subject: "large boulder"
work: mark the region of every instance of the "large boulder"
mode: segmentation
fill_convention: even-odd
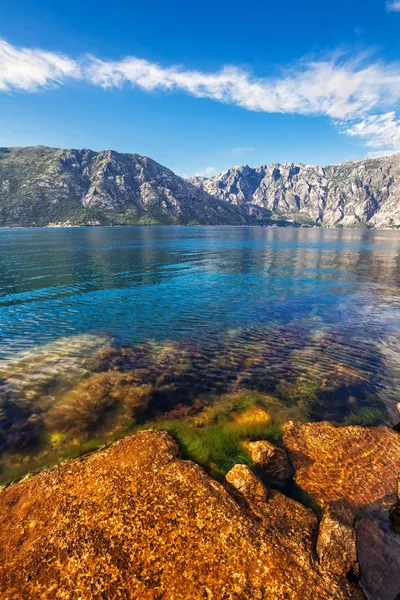
[[[80,459],[76,459],[11,486],[0,492],[0,597],[4,600],[46,600],[58,598],[73,600],[113,600],[117,598],[144,600],[198,600],[206,598],[224,600],[344,600],[361,597],[359,588],[342,577],[321,570],[315,552],[317,521],[311,511],[280,493],[272,491],[265,500],[260,498],[250,509],[234,499],[225,488],[192,462],[181,460],[175,443],[167,433],[146,431],[125,439]]]

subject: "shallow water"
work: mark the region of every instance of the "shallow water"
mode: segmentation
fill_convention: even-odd
[[[0,440],[2,481],[60,457],[73,443],[78,451],[93,438],[105,440],[120,435],[138,423],[155,420],[172,417],[187,418],[184,408],[198,402],[192,413],[218,401],[219,396],[247,391],[269,395],[281,403],[283,413],[310,419],[327,419],[340,422],[379,421],[393,424],[397,421],[396,404],[400,395],[400,232],[392,231],[211,227],[135,227],[127,228],[35,229],[0,230]],[[141,390],[128,399],[127,395],[132,386]],[[90,416],[84,398],[90,398],[90,412]]]

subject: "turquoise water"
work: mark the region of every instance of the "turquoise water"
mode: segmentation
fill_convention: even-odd
[[[40,229],[0,229],[0,387],[3,405],[3,419],[0,423],[0,449],[10,449],[10,432],[41,418],[63,377],[72,384],[99,367],[90,364],[91,357],[106,347],[114,352],[110,365],[119,369],[147,369],[150,359],[159,366],[147,373],[146,385],[168,370],[170,383],[176,387],[176,402],[207,393],[225,393],[239,387],[279,395],[283,384],[318,380],[319,390],[307,417],[334,419],[368,407],[379,409],[383,422],[396,422],[396,402],[400,400],[400,232],[393,231],[210,227],[129,227],[125,228]],[[167,402],[161,393],[152,402],[152,415],[174,407],[174,394],[169,394]],[[170,371],[172,362],[185,363],[185,373]],[[154,359],[154,349],[164,347],[163,361]],[[117,361],[115,353],[123,351],[125,358]]]

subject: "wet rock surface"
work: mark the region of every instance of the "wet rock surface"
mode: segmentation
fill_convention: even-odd
[[[357,550],[361,574],[361,583],[368,597],[372,600],[393,600],[400,591],[400,536],[390,529],[389,512],[397,498],[398,475],[400,468],[400,434],[386,427],[336,427],[326,422],[316,423],[285,423],[283,440],[296,469],[295,480],[302,489],[313,496],[320,505],[325,506],[334,501],[346,499],[356,512],[356,524]]]
[[[310,510],[276,491],[271,491],[266,500],[257,502],[253,513],[240,505],[222,485],[211,478],[197,464],[179,459],[178,447],[167,433],[147,431],[124,439],[103,449],[5,488],[0,494],[0,597],[5,600],[47,598],[92,599],[136,598],[141,600],[202,598],[227,599],[338,599],[361,598],[362,594],[355,584],[321,569],[316,554],[317,519]]]
[[[354,527],[355,521],[355,514],[350,504],[345,500],[340,500],[326,504],[319,530],[317,545],[317,553],[322,567],[327,570],[333,573],[344,576],[348,575],[352,570],[354,574],[358,574],[356,532]]]

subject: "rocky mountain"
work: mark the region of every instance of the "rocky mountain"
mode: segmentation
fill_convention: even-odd
[[[392,226],[400,226],[400,154],[389,157],[349,162],[324,167],[290,163],[265,166],[254,168],[247,166],[234,167],[210,179],[198,177],[191,178],[192,183],[217,198],[239,207],[251,217],[262,218],[273,216],[289,218],[304,223],[315,223],[325,226],[359,226],[365,223],[375,227]]]
[[[203,224],[234,224],[246,222],[237,208],[212,196],[149,158],[134,154],[122,154],[112,151],[94,152],[90,150],[62,150],[39,146],[23,148],[0,148],[0,226],[42,226],[52,224],[181,224],[196,222]]]
[[[186,180],[149,158],[134,154],[122,154],[114,151],[64,150],[39,146],[23,148],[0,148],[0,226],[90,225],[107,224],[249,224],[293,220],[299,223],[326,226],[400,226],[400,154],[380,159],[368,159],[323,167],[290,163],[252,168],[248,166],[234,167],[210,179],[197,177]]]

